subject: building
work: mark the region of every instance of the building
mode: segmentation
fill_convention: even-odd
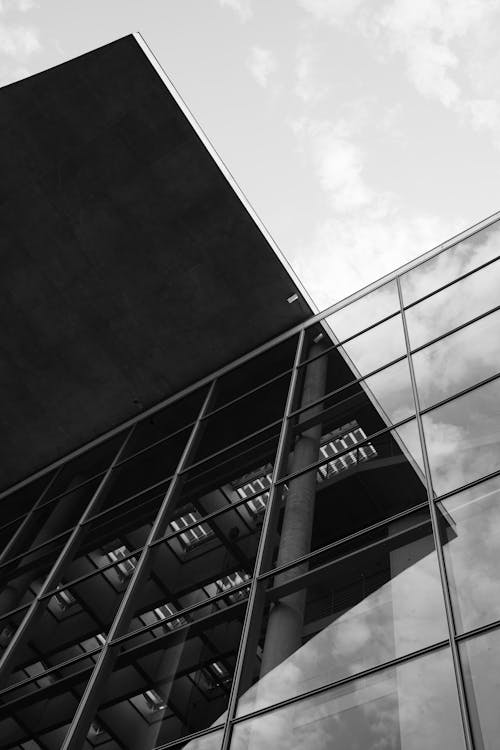
[[[297,748],[488,749],[497,747],[500,650],[499,513],[500,340],[498,334],[500,271],[500,226],[495,216],[341,303],[317,314],[206,148],[137,36],[127,38],[1,91],[2,161],[5,180],[1,227],[6,242],[3,281],[4,320],[10,327],[5,374],[0,617],[0,747],[4,750],[151,750],[160,746],[193,750]]]

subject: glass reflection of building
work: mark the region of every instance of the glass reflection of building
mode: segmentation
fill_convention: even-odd
[[[150,750],[161,747],[212,750],[364,748],[419,749],[497,748],[499,735],[500,593],[499,337],[500,229],[492,220],[319,315],[315,314],[198,382],[99,441],[3,495],[0,614],[0,747],[18,750]]]

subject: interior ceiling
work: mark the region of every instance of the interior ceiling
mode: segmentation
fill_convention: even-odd
[[[0,285],[2,384],[2,453],[0,487],[6,488],[306,318],[311,312],[296,286],[197,135],[132,35],[52,69],[0,90],[0,231],[2,254]],[[299,301],[288,305],[287,297],[298,292]]]

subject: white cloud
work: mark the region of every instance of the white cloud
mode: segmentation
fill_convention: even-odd
[[[298,50],[297,56],[295,93],[305,104],[316,103],[324,98],[328,90],[327,87],[321,84],[318,79],[318,75],[314,69],[315,56],[311,45],[301,45]]]
[[[332,24],[340,24],[345,18],[351,14],[362,4],[363,0],[297,0],[298,5],[304,10],[311,14],[319,21],[325,21]]]
[[[252,17],[253,13],[252,5],[251,0],[219,0],[219,4],[223,7],[228,7],[232,9],[239,17],[242,22],[246,22]]]
[[[9,57],[17,59],[22,59],[28,57],[41,49],[38,33],[36,29],[30,27],[20,26],[14,26],[2,24],[0,27],[0,52]]]
[[[277,63],[275,57],[271,51],[258,46],[254,46],[247,61],[247,67],[252,75],[259,85],[266,87],[270,76],[277,69]]]
[[[311,161],[320,185],[329,198],[331,207],[338,212],[346,212],[360,208],[372,202],[373,196],[363,177],[363,156],[361,150],[349,137],[350,129],[343,120],[335,124],[327,122],[320,122],[304,118],[291,124],[292,128],[299,140],[299,145]]]

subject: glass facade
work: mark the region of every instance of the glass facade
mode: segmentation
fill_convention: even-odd
[[[364,748],[482,750],[497,747],[500,643],[500,354],[499,338],[500,225],[492,224],[304,323],[242,359],[143,416],[127,429],[7,492],[0,498],[0,749],[5,750],[149,750],[162,747],[208,750]]]

